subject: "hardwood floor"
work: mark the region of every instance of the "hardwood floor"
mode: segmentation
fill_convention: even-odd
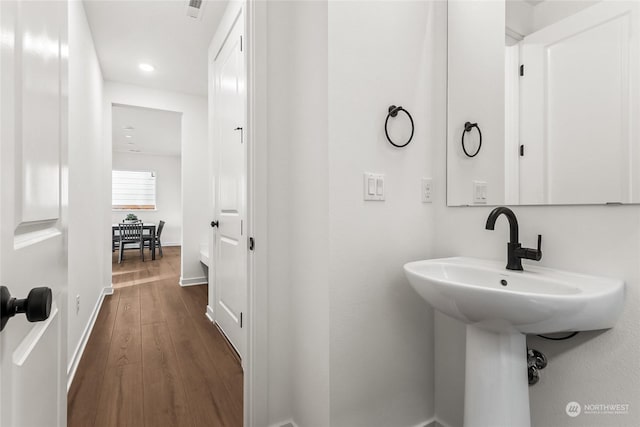
[[[140,261],[137,251],[127,251],[123,263],[117,265],[117,251],[114,255],[113,273],[114,295],[106,296],[78,368],[68,396],[68,427],[120,427],[211,426],[242,427],[243,372],[236,355],[220,332],[204,315],[207,302],[207,285],[180,288],[178,284],[180,269],[180,247],[166,247],[163,258],[158,257],[155,262],[145,253],[145,262]]]

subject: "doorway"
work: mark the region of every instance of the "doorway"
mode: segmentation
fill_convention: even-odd
[[[112,165],[112,244],[110,253],[114,294],[105,298],[68,395],[68,426],[168,425],[218,425],[241,426],[243,422],[243,372],[238,358],[223,336],[204,316],[208,292],[206,283],[182,284],[183,199],[181,182],[183,162],[181,148],[183,113],[119,103],[111,105]],[[139,228],[141,237],[138,243],[121,242],[121,224]],[[150,238],[158,237],[153,248]],[[156,236],[163,221],[162,234]],[[131,213],[137,217],[127,219]]]

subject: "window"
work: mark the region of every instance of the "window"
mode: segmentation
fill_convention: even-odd
[[[150,171],[122,171],[112,170],[112,210],[156,210],[156,180],[155,173]]]

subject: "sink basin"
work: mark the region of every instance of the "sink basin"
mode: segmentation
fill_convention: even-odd
[[[458,257],[412,262],[404,265],[404,271],[412,287],[435,309],[466,323],[466,351],[464,427],[530,427],[530,417],[526,357],[526,333],[536,334],[612,328],[622,309],[624,302],[624,281],[585,275],[546,268],[526,266],[525,271],[506,270],[503,262]]]
[[[579,331],[612,328],[622,308],[624,301],[624,281],[572,273],[547,268],[527,266],[526,271],[514,271],[506,270],[503,262],[459,257],[410,262],[404,266],[405,273],[414,289],[434,308],[465,323],[495,330],[513,329],[522,333],[538,334],[571,331]]]

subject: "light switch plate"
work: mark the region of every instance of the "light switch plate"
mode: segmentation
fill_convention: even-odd
[[[385,178],[384,174],[372,173],[364,172],[364,201],[385,201]]]
[[[473,181],[473,204],[487,204],[487,183],[483,181]]]
[[[421,201],[424,203],[433,203],[433,182],[432,178],[421,178]]]

